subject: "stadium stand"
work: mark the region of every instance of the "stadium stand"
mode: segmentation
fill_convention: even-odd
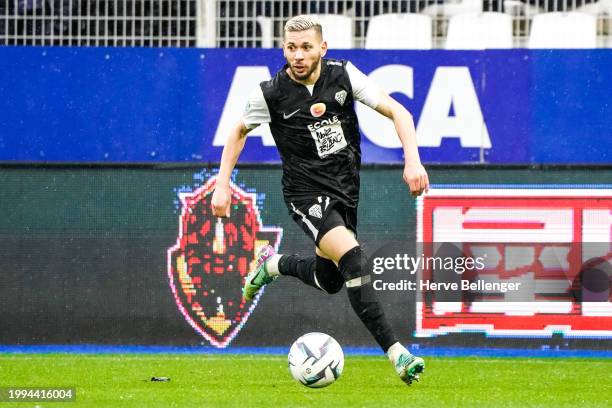
[[[451,20],[457,15],[493,12],[503,13],[511,17],[513,47],[525,47],[531,44],[531,25],[543,13],[576,12],[590,14],[595,20],[597,47],[609,47],[612,43],[612,0],[391,0],[333,1],[281,0],[256,1],[216,0],[16,0],[0,2],[0,45],[124,46],[185,47],[276,47],[281,43],[283,23],[291,16],[302,13],[315,14],[324,17],[328,36],[332,37],[332,48],[379,48],[382,37],[389,47],[422,49],[435,48],[483,48],[478,44],[466,44],[460,39],[474,36],[461,28],[462,20],[471,17],[457,17],[451,30]],[[415,32],[400,25],[399,38],[394,38],[392,33],[399,29],[392,20],[415,14],[403,19],[411,19]],[[431,18],[430,41],[414,33],[422,31],[427,23],[422,16]],[[503,41],[494,34],[496,40],[495,47],[507,48],[507,34],[503,34]],[[501,16],[494,17],[502,21],[503,31],[507,32],[508,19]],[[549,23],[544,23],[543,30],[554,29]],[[388,29],[380,28],[388,24]]]

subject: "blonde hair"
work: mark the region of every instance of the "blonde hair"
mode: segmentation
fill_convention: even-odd
[[[291,32],[298,32],[305,31],[313,28],[322,40],[322,27],[316,16],[310,15],[298,15],[288,20],[284,27],[284,33]]]

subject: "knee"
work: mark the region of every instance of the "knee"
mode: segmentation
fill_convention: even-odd
[[[333,294],[337,293],[342,289],[344,282],[334,262],[328,259],[317,256],[315,277],[319,287],[329,294]]]
[[[329,294],[333,294],[337,293],[341,290],[344,285],[344,281],[340,278],[335,276],[333,278],[323,280],[325,281],[325,283],[321,285],[325,291]]]
[[[363,274],[362,267],[362,252],[360,246],[356,246],[345,253],[340,259],[338,264],[338,268],[341,275],[346,282],[348,282],[357,278],[361,278]]]

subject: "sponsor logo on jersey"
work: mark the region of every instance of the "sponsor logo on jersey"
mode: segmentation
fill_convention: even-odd
[[[341,122],[337,116],[333,116],[332,118],[323,120],[309,125],[307,126],[315,142],[317,148],[317,152],[320,158],[323,158],[340,150],[347,146],[347,142],[345,138],[341,124]]]
[[[319,117],[323,115],[325,113],[326,109],[326,105],[323,103],[314,103],[310,108],[311,115],[314,117]]]
[[[230,187],[231,191],[231,217],[224,219],[213,216],[211,202],[216,178],[210,177],[205,184],[194,191],[179,194],[180,203],[179,232],[175,246],[168,249],[167,255],[169,284],[179,310],[191,327],[212,345],[219,348],[225,348],[239,332],[247,321],[263,293],[262,289],[252,301],[245,301],[241,295],[241,287],[246,276],[256,263],[256,253],[259,248],[268,244],[278,249],[282,235],[282,229],[263,225],[258,206],[256,193],[249,193],[232,183]]]
[[[327,60],[327,65],[329,65],[342,66],[342,62],[338,61]]]
[[[342,107],[344,104],[346,99],[347,93],[345,90],[341,90],[335,94],[335,99]]]
[[[325,119],[321,121],[313,123],[308,125],[308,129],[312,132],[324,127],[340,123],[340,121],[337,115],[336,115],[329,119]]]

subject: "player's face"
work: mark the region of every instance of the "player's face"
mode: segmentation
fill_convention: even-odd
[[[284,55],[288,63],[293,78],[304,82],[316,81],[320,72],[320,66],[321,58],[325,55],[327,48],[327,44],[321,38],[314,29],[311,29],[299,32],[286,32],[283,47]]]

